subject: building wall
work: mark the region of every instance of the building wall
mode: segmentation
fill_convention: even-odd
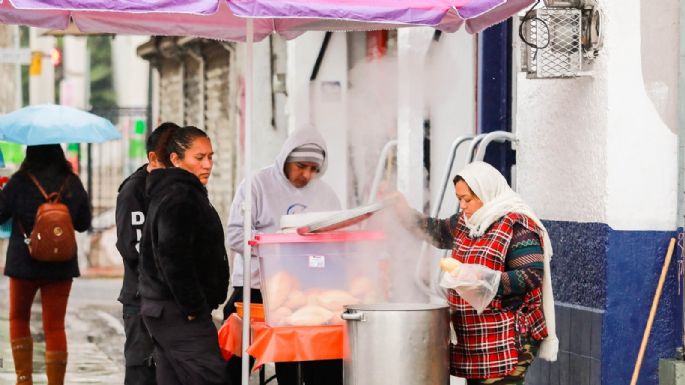
[[[347,206],[348,198],[348,163],[347,96],[348,86],[347,37],[345,33],[333,33],[318,73],[317,78],[313,81],[309,81],[325,35],[319,32],[308,32],[293,40],[288,42],[288,60],[287,75],[288,99],[288,133],[310,124],[315,126],[322,135],[327,144],[329,160],[328,170],[322,177],[338,194],[343,206]]]
[[[160,123],[165,121],[180,122],[184,122],[184,108],[183,79],[184,75],[182,62],[174,58],[165,58],[160,60],[159,69],[160,81],[158,90],[160,107],[159,116]]]
[[[215,45],[209,45],[203,49],[204,65],[204,92],[198,92],[203,101],[204,110],[200,114],[205,116],[202,124],[212,141],[215,154],[211,183],[207,186],[212,200],[223,222],[227,220],[230,207],[237,182],[236,178],[237,150],[235,117],[236,113],[235,103],[231,102],[235,93],[235,85],[231,80],[231,69],[234,60],[233,55],[223,47]]]
[[[677,228],[677,139],[675,135],[673,108],[677,103],[677,66],[668,65],[678,47],[678,29],[673,27],[673,15],[667,16],[665,22],[654,23],[654,12],[647,2],[621,2],[599,1],[605,16],[605,45],[592,69],[592,76],[566,80],[531,80],[519,73],[517,83],[516,132],[520,139],[517,160],[519,190],[548,226],[555,250],[552,265],[553,284],[557,301],[557,331],[561,340],[561,352],[557,364],[537,362],[531,376],[532,384],[617,384],[629,381],[669,240]],[[672,356],[680,340],[681,301],[677,293],[676,264],[672,262],[640,375],[640,384],[657,384],[657,359]],[[677,2],[669,1],[664,7],[673,9]]]
[[[205,84],[205,63],[203,57],[196,53],[194,54],[188,54],[183,57],[183,66],[185,72],[183,78],[184,99],[183,102],[184,106],[183,111],[184,117],[183,121],[185,125],[192,125],[204,130],[205,122],[205,104],[204,106],[205,98],[204,90]]]

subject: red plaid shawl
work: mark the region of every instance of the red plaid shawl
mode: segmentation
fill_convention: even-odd
[[[456,332],[458,343],[451,350],[450,372],[454,375],[467,378],[489,378],[505,376],[514,370],[518,355],[515,339],[516,331],[522,334],[529,332],[534,339],[540,340],[547,336],[547,332],[542,309],[542,289],[538,288],[524,295],[522,305],[515,309],[502,309],[502,298],[498,295],[480,315],[453,290],[449,290],[448,302],[452,311],[452,322]],[[513,233],[514,224],[519,224],[536,233],[543,239],[540,229],[528,217],[518,214],[510,213],[493,224],[481,237],[472,239],[468,236],[469,232],[461,216],[455,227],[451,229],[453,237],[452,256],[464,263],[483,265],[495,270],[505,271],[505,259]]]

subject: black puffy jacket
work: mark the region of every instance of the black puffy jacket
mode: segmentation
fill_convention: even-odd
[[[225,301],[229,283],[229,268],[224,242],[223,228],[218,214],[209,201],[207,191],[196,176],[180,168],[153,170],[148,176],[146,188],[148,208],[140,248],[139,281],[141,297],[154,300],[174,300],[186,315],[196,315],[215,308]]]
[[[27,234],[32,230],[36,213],[39,205],[46,202],[38,189],[25,172],[19,171],[13,175],[0,193],[0,224],[12,217],[13,225],[8,248],[4,274],[11,277],[23,279],[49,279],[60,280],[69,279],[80,275],[77,258],[64,262],[42,262],[31,258],[19,226],[20,222]],[[33,174],[47,193],[57,192],[68,177],[61,201],[68,207],[75,230],[81,232],[88,230],[91,224],[91,213],[88,196],[79,178],[75,174],[61,175],[51,168],[47,168]]]

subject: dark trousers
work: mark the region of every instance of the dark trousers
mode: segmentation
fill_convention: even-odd
[[[343,374],[342,373],[342,360],[324,360],[320,361],[311,361],[301,362],[302,366],[302,377],[306,385],[342,385]],[[298,362],[275,362],[276,376],[279,385],[298,385],[297,380],[297,368]],[[235,302],[242,302],[243,298],[243,287],[234,287],[234,291],[224,307],[224,319],[227,319],[230,314],[236,312]],[[241,380],[241,358],[234,356],[229,359],[229,370],[232,383],[238,385]],[[259,289],[251,289],[251,303],[263,303],[262,296]],[[250,356],[250,368],[254,363],[254,359]]]
[[[343,369],[342,360],[326,360],[308,361],[300,362],[302,365],[302,371],[301,375],[305,385],[343,385]],[[287,363],[276,363],[276,373],[278,381],[278,385],[298,385],[297,380],[297,366],[298,362],[289,362]]]
[[[242,374],[242,358],[234,355],[228,361],[228,368],[229,374],[232,384],[238,385],[241,384]],[[229,298],[223,310],[224,316],[224,322],[231,314],[236,312],[235,302],[243,302],[243,287],[234,287],[233,292]],[[251,289],[251,303],[263,303],[261,293],[259,289]],[[249,365],[250,369],[254,365],[255,359],[251,357],[249,359]]]
[[[153,341],[143,321],[143,317],[139,313],[139,307],[125,306],[123,315],[126,339],[124,349],[125,363],[126,361],[124,385],[152,385],[156,384],[155,375],[155,368],[152,356],[154,348]]]
[[[152,336],[155,345],[154,358],[156,365],[156,379],[159,384],[170,385],[230,385],[226,363],[221,354],[219,348],[217,330],[212,321],[210,311],[198,315],[190,322],[181,311],[176,303],[172,301],[155,301],[143,299],[141,310],[145,323]]]

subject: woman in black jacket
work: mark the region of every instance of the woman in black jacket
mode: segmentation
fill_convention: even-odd
[[[224,385],[229,383],[226,366],[219,349],[217,331],[212,321],[211,311],[225,301],[228,287],[228,264],[223,238],[223,228],[217,213],[210,203],[205,186],[211,174],[213,153],[210,140],[203,131],[191,126],[175,130],[169,139],[167,168],[152,171],[147,179],[148,211],[141,242],[140,291],[142,299],[141,313],[154,341],[157,382],[166,385],[183,384]]]
[[[29,327],[32,302],[39,288],[41,293],[42,315],[46,346],[45,359],[49,385],[63,384],[67,357],[67,344],[64,323],[68,298],[73,278],[80,275],[76,254],[68,262],[42,262],[32,258],[24,241],[24,233],[30,234],[38,207],[46,200],[29,176],[33,175],[47,193],[61,191],[61,202],[68,207],[75,230],[82,232],[90,228],[91,216],[88,196],[79,178],[73,172],[60,145],[27,146],[26,157],[19,169],[0,192],[0,224],[11,218],[13,223],[6,259],[4,274],[10,277],[9,297],[10,336],[17,380],[17,384],[32,384],[32,361],[33,343]]]

